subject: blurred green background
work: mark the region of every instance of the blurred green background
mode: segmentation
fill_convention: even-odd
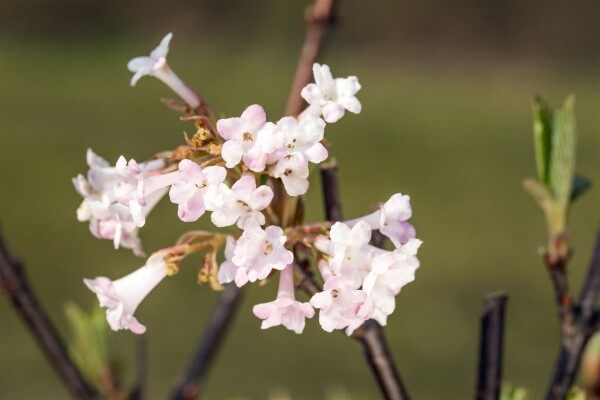
[[[502,289],[510,294],[506,331],[505,380],[528,388],[532,399],[542,397],[557,349],[558,330],[550,284],[536,251],[545,241],[544,217],[521,188],[521,179],[535,175],[530,98],[538,92],[557,108],[569,93],[577,94],[578,171],[600,183],[600,47],[599,2],[341,1],[338,26],[323,59],[337,76],[358,75],[361,85],[362,115],[350,115],[326,130],[339,164],[345,216],[360,216],[395,192],[410,193],[418,237],[424,241],[417,278],[397,298],[397,308],[385,331],[403,379],[414,399],[464,399],[473,396],[476,372],[479,315],[485,293]],[[305,31],[301,14],[308,1],[148,2],[2,1],[0,11],[0,222],[9,247],[24,260],[34,289],[61,332],[67,334],[63,305],[70,300],[89,308],[97,300],[82,284],[82,277],[120,277],[145,263],[125,250],[113,251],[111,243],[94,239],[74,215],[80,200],[69,179],[86,170],[85,151],[89,146],[113,163],[121,154],[139,160],[182,143],[182,132],[194,129],[157,101],[172,94],[157,80],[145,78],[132,90],[126,61],[153,49],[166,32],[175,32],[168,63],[188,83],[200,91],[218,113],[236,116],[249,104],[261,103],[273,121],[281,115]],[[380,395],[356,343],[337,334],[325,334],[314,319],[301,336],[276,328],[262,332],[251,305],[273,299],[276,287],[251,286],[205,386],[206,399],[263,399],[275,393],[288,393],[293,399],[317,399],[344,392],[351,399],[376,398]],[[189,260],[178,275],[165,281],[142,303],[137,316],[149,329],[149,398],[162,399],[184,369],[218,295],[196,284],[197,259]],[[8,399],[67,399],[68,395],[5,298],[0,300],[0,397]],[[573,207],[571,237],[575,252],[569,273],[576,292],[586,269],[600,215],[600,191],[596,186]],[[165,201],[157,208],[140,234],[149,253],[173,243],[181,232],[207,223],[188,225],[176,219],[176,206]],[[120,331],[110,335],[111,350],[133,377],[134,335]],[[308,219],[322,220],[318,174],[313,174]]]

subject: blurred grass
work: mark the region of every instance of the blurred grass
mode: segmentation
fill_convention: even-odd
[[[384,63],[373,49],[331,51],[326,59],[337,76],[357,74],[362,84],[363,113],[328,127],[327,135],[334,145],[330,153],[338,159],[345,216],[358,216],[396,192],[411,194],[418,237],[424,240],[417,279],[397,297],[397,308],[385,332],[409,391],[418,399],[463,399],[471,396],[474,390],[479,311],[486,292],[499,289],[509,292],[505,372],[506,381],[529,388],[532,398],[540,398],[550,373],[558,335],[550,285],[535,250],[546,241],[542,214],[520,188],[521,179],[534,175],[530,98],[538,92],[557,107],[570,92],[577,93],[576,111],[579,134],[578,171],[600,183],[598,71],[592,68],[483,60],[446,63],[387,55]],[[116,278],[144,264],[126,251],[113,251],[109,242],[95,240],[74,216],[79,200],[69,179],[85,169],[85,150],[90,147],[113,163],[120,154],[139,159],[180,144],[183,130],[192,128],[158,103],[158,97],[171,95],[157,80],[144,78],[134,90],[128,86],[127,60],[152,48],[159,36],[136,44],[131,40],[61,41],[39,38],[2,41],[0,115],[0,218],[9,246],[24,259],[33,285],[58,328],[67,333],[61,305],[70,300],[89,306],[96,300],[82,285],[81,278],[102,275]],[[356,344],[338,334],[325,334],[314,319],[300,337],[282,329],[260,330],[260,323],[251,315],[251,305],[271,299],[276,291],[272,282],[265,287],[251,287],[207,382],[206,398],[264,398],[281,387],[298,399],[320,398],[340,386],[354,399],[377,398],[378,391]],[[169,62],[184,80],[201,91],[217,111],[236,116],[250,103],[261,103],[272,120],[281,114],[297,57],[296,47],[254,43],[250,46],[202,42],[175,36]],[[178,275],[160,285],[141,306],[138,319],[148,326],[151,398],[164,398],[177,375],[184,369],[217,297],[208,287],[197,287],[195,263],[189,261]],[[0,396],[8,399],[65,398],[65,391],[6,301],[0,301]],[[572,288],[578,288],[587,264],[599,216],[600,191],[596,187],[576,204],[572,216],[572,242],[576,252],[571,265]],[[190,226],[177,221],[174,204],[162,203],[141,232],[148,252],[169,245]],[[110,335],[114,353],[131,367],[135,347],[132,335],[123,332]],[[319,181],[314,174],[309,199],[309,220],[321,220]]]

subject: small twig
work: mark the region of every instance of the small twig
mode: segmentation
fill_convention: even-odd
[[[561,285],[557,285],[556,281],[566,281],[565,268],[559,269],[559,278],[553,278],[559,310],[559,314],[561,325],[561,345],[554,371],[546,396],[546,400],[561,400],[566,398],[576,376],[584,349],[589,339],[598,328],[598,311],[594,308],[600,294],[600,229],[597,235],[594,249],[584,285],[580,295],[578,304],[566,307],[561,300]]]
[[[0,288],[10,299],[16,311],[26,323],[40,346],[62,379],[64,384],[75,398],[82,399],[94,399],[94,392],[84,379],[80,371],[70,357],[63,343],[49,319],[38,302],[27,281],[23,265],[12,257],[6,248],[0,235]]]
[[[202,336],[198,347],[186,371],[183,379],[175,389],[172,395],[172,399],[183,400],[195,399],[201,391],[203,380],[207,374],[212,361],[224,338],[228,327],[240,302],[243,289],[237,287],[234,283],[230,283],[220,295],[216,306],[213,312],[210,320]]]
[[[288,99],[285,109],[285,115],[291,116],[300,114],[304,105],[304,101],[300,95],[302,88],[308,84],[311,80],[312,74],[312,66],[317,60],[322,50],[325,38],[330,27],[334,24],[335,18],[335,0],[314,0],[316,1],[305,10],[305,17],[307,24],[307,29],[305,41],[302,48],[295,75]]]
[[[383,330],[380,324],[374,320],[368,320],[352,334],[352,338],[358,340],[364,352],[370,367],[386,399],[391,400],[408,400],[409,396],[402,381],[393,361],[393,357],[389,351],[383,335]],[[342,220],[342,212],[337,180],[337,169],[334,167],[321,168],[324,208],[327,219],[331,221]]]
[[[503,293],[493,293],[486,296],[481,319],[480,346],[479,354],[478,381],[476,396],[476,400],[495,400],[499,399],[501,386],[504,327],[505,305],[508,297]]]

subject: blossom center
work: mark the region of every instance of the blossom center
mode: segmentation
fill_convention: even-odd
[[[248,132],[244,132],[242,136],[243,141],[253,141],[253,139],[252,134]]]
[[[264,255],[266,256],[270,254],[271,253],[273,249],[273,244],[272,246],[271,242],[267,241],[264,247]]]

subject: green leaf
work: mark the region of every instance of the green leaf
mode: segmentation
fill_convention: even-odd
[[[574,178],[572,188],[570,202],[572,203],[591,187],[592,183],[590,179],[582,175],[576,174]]]
[[[563,108],[556,113],[554,117],[552,141],[549,174],[549,182],[556,200],[561,206],[568,206],[571,196],[572,184],[574,175],[576,138],[574,110],[574,96],[569,96],[565,102]]]
[[[107,326],[105,318],[105,312],[98,306],[94,307],[90,313],[86,313],[74,303],[69,303],[65,305],[65,313],[71,329],[71,337],[69,341],[69,351],[74,361],[82,371],[88,381],[92,382],[101,392],[103,389],[104,379],[109,370],[107,343]]]
[[[545,184],[549,184],[549,168],[552,142],[553,118],[553,111],[541,97],[536,97],[533,102],[534,132],[534,143],[536,163],[538,175],[538,179]]]
[[[519,387],[506,383],[502,385],[501,391],[500,400],[528,400],[528,394],[526,389],[522,387]]]

